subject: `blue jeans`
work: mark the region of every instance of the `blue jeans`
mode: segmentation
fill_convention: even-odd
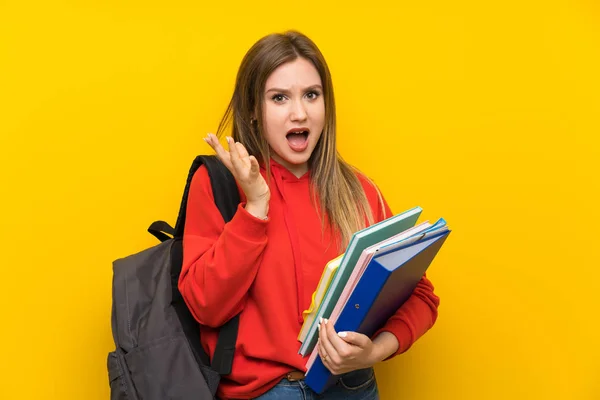
[[[257,400],[314,400],[318,399],[335,400],[379,400],[379,395],[374,371],[371,367],[367,369],[359,370],[342,375],[338,382],[323,393],[318,394],[308,387],[302,380],[291,382],[284,378],[274,387],[264,394],[254,399]]]

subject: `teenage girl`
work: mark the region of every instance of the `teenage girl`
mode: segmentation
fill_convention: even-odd
[[[209,134],[205,139],[237,180],[241,201],[233,219],[225,224],[215,205],[207,170],[202,166],[193,178],[189,194],[183,242],[184,259],[179,288],[190,310],[201,325],[201,342],[208,355],[214,354],[219,326],[240,313],[238,337],[231,374],[222,378],[217,395],[224,399],[376,399],[379,395],[372,365],[404,352],[435,323],[439,300],[425,275],[407,302],[371,337],[353,332],[337,332],[324,319],[320,325],[318,351],[326,367],[340,378],[337,384],[321,395],[314,393],[302,380],[307,358],[298,354],[300,343],[297,338],[303,322],[302,312],[308,308],[326,263],[342,253],[354,232],[391,216],[391,211],[375,184],[343,160],[336,150],[336,118],[333,86],[328,66],[316,45],[303,34],[293,31],[261,38],[245,55],[238,72],[233,97],[216,133],[221,137],[230,122],[233,128],[224,148],[215,135]]]

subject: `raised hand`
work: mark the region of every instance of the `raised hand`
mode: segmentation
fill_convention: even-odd
[[[246,210],[257,217],[263,219],[267,216],[270,197],[270,190],[265,180],[261,174],[258,162],[254,156],[250,155],[244,146],[238,142],[234,142],[232,138],[227,137],[229,151],[225,150],[214,134],[209,134],[204,140],[211,146],[220,160],[229,170],[235,178],[246,196],[247,203]]]

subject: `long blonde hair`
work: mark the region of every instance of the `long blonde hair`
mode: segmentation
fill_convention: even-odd
[[[325,122],[322,134],[308,162],[309,166],[313,199],[325,213],[320,215],[324,227],[326,219],[333,230],[340,232],[341,248],[345,247],[355,231],[373,223],[373,214],[362,186],[357,176],[358,171],[343,160],[336,148],[336,118],[335,103],[331,75],[325,60],[317,46],[307,36],[295,31],[288,31],[284,33],[271,34],[262,38],[252,46],[243,59],[238,72],[233,96],[219,125],[216,135],[221,136],[230,122],[232,122],[232,138],[244,145],[250,154],[254,155],[270,172],[270,147],[262,134],[263,128],[263,95],[267,79],[273,71],[281,65],[301,57],[311,62],[317,70],[322,80],[325,109]]]

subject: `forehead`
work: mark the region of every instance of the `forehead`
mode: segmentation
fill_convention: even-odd
[[[315,85],[322,85],[322,83],[318,72],[314,65],[309,61],[300,57],[299,58],[281,65],[269,76],[266,82],[265,90],[268,90],[273,87],[282,89],[303,88]]]

